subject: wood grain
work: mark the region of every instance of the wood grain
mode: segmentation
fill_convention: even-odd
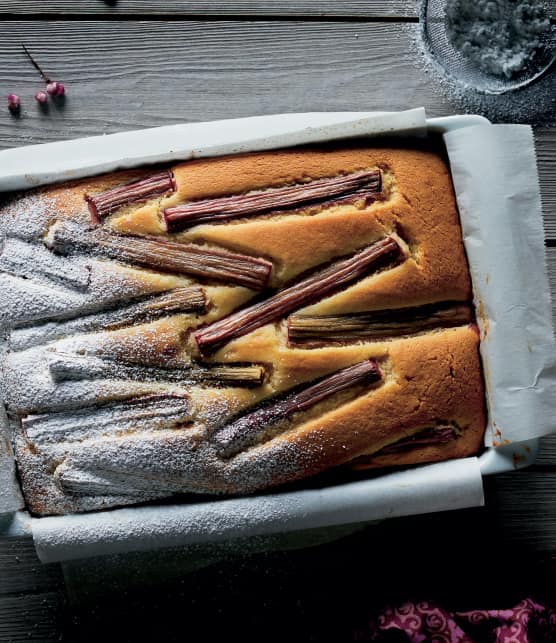
[[[37,557],[32,539],[28,537],[15,537],[8,539],[0,539],[0,598],[4,595],[11,593],[44,593],[59,589],[62,585],[62,577],[59,565],[42,565]]]
[[[400,18],[416,16],[417,0],[347,0],[340,2],[336,0],[306,0],[298,3],[293,0],[233,0],[225,2],[181,0],[166,0],[162,3],[158,0],[121,0],[112,5],[95,0],[50,0],[46,3],[38,0],[3,0],[0,13],[27,14],[71,14],[102,15],[120,18],[127,15],[162,15],[166,17],[203,16],[219,17],[226,16],[276,16],[282,18],[289,16],[304,17],[323,17],[327,16],[357,18]]]
[[[0,643],[16,643],[34,641],[41,643],[52,643],[60,641],[60,628],[61,612],[64,602],[62,591],[24,595],[0,596]]]
[[[551,128],[540,128],[535,131],[535,139],[543,210],[545,217],[545,233],[547,237],[552,239],[556,238],[556,173],[555,169],[556,163],[556,127]],[[553,283],[556,283],[556,254],[549,255],[553,258],[554,265],[552,271]],[[556,290],[553,290],[553,302],[556,301]]]
[[[504,536],[516,547],[537,551],[556,552],[556,493],[556,471],[529,471],[525,470],[517,472],[504,474],[486,479],[485,488],[487,506],[496,507],[495,518],[503,528]]]
[[[327,585],[326,593],[336,605],[344,591],[354,594],[361,591],[361,586],[350,581],[354,564],[362,574],[371,574],[379,584],[380,598],[398,599],[411,587],[419,599],[425,586],[428,596],[436,596],[437,600],[470,601],[471,595],[463,584],[458,591],[446,593],[434,583],[451,572],[459,577],[468,571],[486,568],[497,571],[481,600],[490,600],[493,591],[500,602],[510,600],[500,573],[504,574],[504,558],[510,554],[516,568],[506,573],[521,585],[513,591],[522,592],[539,589],[537,576],[529,568],[530,563],[556,550],[556,510],[553,490],[556,483],[556,472],[522,471],[486,479],[486,508],[419,516],[385,521],[331,543],[298,552],[279,552],[252,556],[238,553],[207,569],[183,575],[154,573],[140,588],[133,580],[127,590],[123,573],[120,577],[111,565],[132,569],[125,561],[97,561],[97,565],[83,565],[81,582],[88,588],[85,592],[72,594],[72,605],[65,599],[59,565],[40,567],[30,539],[0,541],[0,568],[8,570],[6,587],[13,583],[14,593],[0,595],[0,643],[35,640],[47,643],[58,640],[98,641],[115,627],[118,632],[136,637],[122,640],[138,640],[142,628],[150,628],[149,623],[164,622],[167,640],[179,640],[178,633],[183,633],[182,608],[194,605],[201,622],[208,614],[227,610],[232,585],[238,620],[248,619],[254,605],[264,610],[269,603],[279,608],[287,595],[307,605],[307,598],[319,592],[323,582]],[[367,607],[373,605],[377,599],[370,586],[365,596]],[[436,540],[431,534],[449,533],[451,538]],[[413,549],[406,547],[408,529],[412,534]],[[249,610],[245,608],[244,596],[251,596]],[[424,564],[432,583],[422,577]],[[21,572],[17,580],[12,573],[19,565]],[[319,579],[317,570],[326,570],[326,576]],[[310,624],[301,615],[300,623],[310,628]],[[485,549],[485,537],[491,540],[492,546]],[[278,574],[280,587],[273,593],[271,588],[277,585]],[[324,596],[315,601],[322,607]],[[492,558],[493,548],[500,559]],[[253,585],[260,590],[251,595]],[[233,629],[238,622],[227,622]]]
[[[548,467],[556,470],[556,433],[541,439],[539,454],[534,467]]]
[[[416,25],[393,23],[357,23],[257,22],[137,22],[13,22],[0,24],[0,94],[14,91],[22,97],[23,107],[20,119],[12,117],[7,110],[0,110],[0,148],[176,123],[294,111],[401,109],[423,104],[430,116],[455,113],[460,108],[439,93],[439,89],[415,62],[417,56],[413,40]],[[538,131],[539,162],[548,233],[556,236],[556,180],[549,168],[556,158],[556,130],[547,128]],[[63,80],[69,93],[64,105],[53,104],[43,113],[32,97],[41,82],[21,51],[21,43],[26,42],[51,77]]]
[[[38,560],[31,537],[17,537],[8,539],[0,539],[0,643],[19,643],[23,641],[37,641],[44,643],[59,641],[62,613],[65,603],[63,579],[60,564],[42,565]]]
[[[431,115],[444,115],[455,111],[448,101],[435,95],[424,74],[413,65],[411,51],[411,34],[405,29],[416,26],[385,23],[227,22],[94,22],[13,22],[0,25],[0,95],[13,91],[22,96],[23,108],[20,119],[10,116],[7,110],[0,109],[0,148],[169,124],[285,112],[343,110],[400,109],[420,105],[427,107]],[[21,50],[21,42],[26,43],[49,75],[66,84],[68,96],[63,106],[52,105],[43,113],[32,98],[41,81]]]

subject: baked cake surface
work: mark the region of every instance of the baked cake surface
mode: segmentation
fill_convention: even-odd
[[[353,146],[282,150],[184,162],[171,167],[120,172],[37,190],[11,199],[1,210],[0,290],[4,302],[0,323],[5,329],[2,382],[19,472],[28,507],[35,514],[56,514],[136,503],[181,493],[248,493],[296,480],[342,465],[355,468],[403,465],[461,457],[476,453],[483,442],[485,401],[469,277],[449,171],[443,156],[433,149]]]

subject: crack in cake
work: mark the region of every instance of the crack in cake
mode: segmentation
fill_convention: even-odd
[[[475,454],[481,447],[485,425],[485,400],[469,276],[449,170],[442,154],[431,145],[370,147],[355,143],[237,155],[179,163],[171,167],[125,171],[43,188],[9,198],[0,211],[0,289],[3,301],[0,324],[4,330],[2,388],[20,478],[28,509],[37,515],[62,514],[137,503],[185,493],[240,494],[263,490],[337,468],[356,470],[431,462]]]

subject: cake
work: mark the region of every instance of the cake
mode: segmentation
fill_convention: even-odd
[[[485,424],[485,397],[469,275],[449,169],[442,152],[429,143],[407,146],[352,143],[233,155],[119,172],[42,188],[9,197],[0,210],[0,291],[4,305],[0,315],[3,331],[2,388],[18,470],[28,509],[35,515],[53,515],[126,505],[186,494],[242,494],[260,492],[332,470],[344,473],[472,456],[481,448]]]

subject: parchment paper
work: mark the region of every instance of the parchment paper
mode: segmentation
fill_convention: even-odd
[[[489,349],[483,352],[487,381],[491,371],[490,359],[507,366],[503,383],[508,389],[499,396],[498,386],[489,386],[489,404],[495,423],[504,427],[503,439],[524,440],[550,431],[555,408],[554,376],[549,367],[554,352],[546,272],[539,258],[544,251],[533,143],[530,131],[488,125],[471,128],[456,118],[447,139],[450,156],[454,155],[453,173],[465,232],[465,243],[471,262],[480,314],[484,314],[483,331]],[[34,542],[43,561],[58,561],[110,553],[148,549],[284,531],[480,505],[483,501],[481,474],[477,457],[425,466],[361,482],[321,489],[189,505],[131,508],[92,514],[33,519]],[[0,152],[0,190],[12,190],[146,163],[271,148],[364,135],[422,135],[426,132],[424,109],[394,114],[355,113],[283,115],[169,127]],[[508,248],[501,262],[475,259],[474,246],[490,244],[488,213],[502,194],[502,202],[514,202],[525,207],[531,220],[527,225],[511,216],[498,215],[506,237],[518,240],[521,251],[514,255]],[[530,350],[530,342],[522,342],[508,355],[508,338],[522,335],[525,313],[518,317],[505,316],[505,309],[492,304],[485,308],[485,298],[492,297],[491,283],[512,292],[512,302],[526,312],[533,305],[535,322],[527,336],[542,346],[542,351]],[[482,174],[473,168],[485,154],[485,141],[492,147],[490,159],[519,159],[522,166],[528,163],[524,184],[513,172],[506,177],[508,162],[497,170],[483,166]],[[525,399],[526,411],[513,408],[510,419],[518,415],[516,424],[506,424],[505,403],[515,391]],[[528,274],[528,284],[536,284],[535,292],[508,269],[507,262],[512,261],[518,274]],[[475,143],[471,144],[466,137],[474,129]],[[486,187],[474,191],[487,175]],[[496,198],[492,193],[492,181],[496,181]],[[516,363],[522,369],[514,379]]]
[[[522,125],[485,125],[456,130],[444,134],[461,218],[465,246],[468,256],[481,334],[481,351],[485,372],[489,418],[486,436],[486,445],[498,445],[545,435],[556,430],[556,348],[552,324],[552,311],[545,255],[541,204],[533,137],[531,127]]]
[[[94,513],[42,518],[34,522],[33,535],[38,555],[43,563],[131,551],[141,551],[202,542],[220,542],[247,534],[253,536],[359,522],[392,517],[483,505],[482,479],[477,458],[468,458],[395,473],[374,479],[316,490],[224,500],[213,502],[153,507],[129,508]]]
[[[0,152],[0,192],[33,187],[58,181],[80,178],[118,169],[136,167],[144,164],[261,150],[370,135],[376,136],[393,135],[424,135],[426,131],[426,120],[424,108],[419,108],[401,112],[359,112],[286,114],[177,125],[53,143],[16,148]]]

